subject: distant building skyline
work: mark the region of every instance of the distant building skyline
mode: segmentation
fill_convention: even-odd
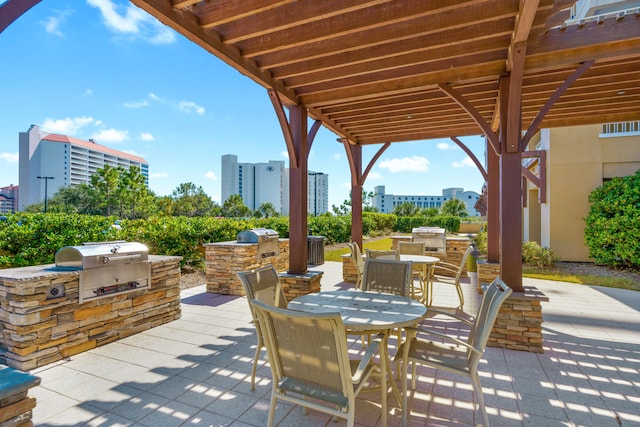
[[[244,163],[238,162],[238,155],[228,154],[221,157],[221,203],[223,204],[231,195],[238,194],[242,197],[244,203],[250,210],[257,210],[263,203],[271,203],[276,211],[283,215],[289,215],[289,169],[285,167],[285,162],[271,160],[266,163]],[[307,206],[309,214],[316,215],[328,212],[328,175],[321,172],[308,171],[308,199]]]
[[[31,125],[28,131],[19,133],[19,210],[22,211],[27,206],[44,201],[46,188],[47,197],[53,196],[61,187],[75,186],[84,183],[90,183],[91,176],[106,165],[128,169],[133,166],[138,167],[148,187],[149,166],[144,158],[106,147],[96,143],[91,140],[87,141],[63,135],[42,132],[37,125]]]
[[[476,202],[479,198],[480,194],[474,191],[466,191],[462,188],[455,187],[443,189],[441,196],[433,195],[402,195],[386,194],[384,185],[374,187],[372,202],[372,207],[377,209],[378,212],[385,213],[392,213],[396,206],[405,203],[409,203],[419,208],[435,208],[440,209],[443,203],[452,199],[457,199],[462,201],[465,205],[469,216],[475,216],[479,215],[474,206]]]

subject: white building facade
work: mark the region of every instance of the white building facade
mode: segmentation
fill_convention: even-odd
[[[55,194],[60,188],[90,183],[91,176],[107,165],[127,169],[134,166],[139,168],[148,187],[149,166],[145,159],[100,145],[92,141],[86,141],[63,135],[41,132],[37,125],[32,125],[27,132],[20,132],[19,137],[19,210],[23,210],[26,206],[44,201],[45,197],[45,188],[48,196]]]
[[[19,186],[9,185],[9,186],[0,188],[0,214],[13,213],[18,210],[19,194]]]
[[[385,186],[375,186],[372,202],[372,207],[377,209],[379,213],[392,213],[396,206],[406,203],[409,203],[421,209],[428,208],[435,208],[440,209],[443,203],[451,199],[457,199],[464,202],[469,216],[475,216],[480,214],[474,208],[476,202],[481,195],[473,191],[466,191],[462,188],[452,188],[442,189],[442,196],[412,195],[394,195],[385,193]]]
[[[250,210],[256,210],[264,203],[271,203],[276,211],[283,215],[289,215],[289,171],[284,165],[284,161],[270,161],[266,163],[239,163],[236,155],[222,155],[221,162],[221,202],[224,203],[231,195],[238,194],[242,197],[244,203]],[[308,171],[308,210],[310,215],[317,215],[328,211],[328,175],[318,172]]]

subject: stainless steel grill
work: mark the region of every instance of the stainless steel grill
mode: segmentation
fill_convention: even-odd
[[[444,228],[432,227],[418,227],[412,229],[412,241],[421,242],[425,242],[425,250],[428,252],[434,252],[444,254],[446,255],[446,231]]]
[[[257,254],[257,259],[262,259],[279,255],[279,235],[275,230],[263,228],[253,228],[255,229],[246,230],[237,234],[237,243],[252,243],[258,245]]]
[[[151,265],[148,259],[148,250],[146,246],[137,242],[112,241],[114,242],[96,242],[88,243],[78,246],[69,246],[61,248],[55,255],[55,264],[59,268],[79,270],[79,302],[111,295],[115,293],[129,292],[150,287],[151,275]]]

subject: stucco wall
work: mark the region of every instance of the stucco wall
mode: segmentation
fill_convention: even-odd
[[[565,261],[591,261],[584,240],[585,218],[588,214],[590,207],[588,200],[589,194],[603,183],[603,179],[618,176],[632,175],[640,166],[640,136],[605,138],[599,136],[602,129],[602,125],[558,128],[542,131],[541,148],[547,150],[547,204],[537,205],[535,200],[529,199],[531,209],[539,209],[540,244],[551,248],[556,255]],[[524,226],[529,228],[525,235],[535,236],[536,216],[533,212],[526,212]]]

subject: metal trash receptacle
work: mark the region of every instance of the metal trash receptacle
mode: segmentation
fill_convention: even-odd
[[[320,265],[324,264],[324,243],[326,239],[324,236],[308,236],[308,265]]]

